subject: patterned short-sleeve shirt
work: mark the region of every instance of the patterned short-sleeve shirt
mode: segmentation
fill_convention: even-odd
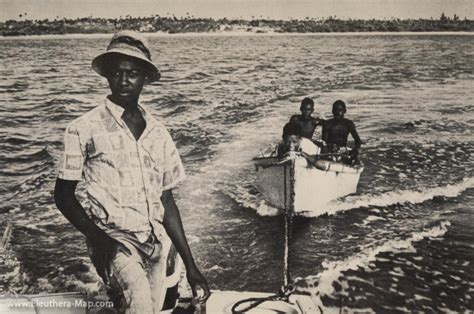
[[[160,199],[163,191],[174,188],[185,176],[183,165],[176,147],[170,135],[163,124],[152,117],[141,104],[139,108],[146,122],[146,127],[137,141],[122,118],[123,108],[106,99],[105,104],[97,107],[70,123],[66,128],[63,151],[59,168],[58,177],[65,180],[83,181],[88,194],[91,218],[105,231],[119,231],[135,234],[140,242],[145,242],[153,231],[159,240],[165,233],[163,224],[164,209]]]

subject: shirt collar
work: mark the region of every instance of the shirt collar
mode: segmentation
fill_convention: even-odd
[[[122,118],[123,113],[125,110],[124,108],[118,105],[113,102],[107,97],[105,101],[105,104],[107,108],[112,115],[115,119],[122,127],[126,127],[126,126]],[[138,103],[138,108],[140,112],[145,120],[147,125],[146,128],[147,128],[153,124],[154,124],[154,120],[152,116],[144,106],[140,103]]]

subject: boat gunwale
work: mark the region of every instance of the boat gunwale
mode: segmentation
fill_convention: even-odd
[[[291,160],[286,160],[283,162],[278,162],[278,158],[274,156],[270,157],[254,157],[253,159],[257,172],[259,167],[265,168],[274,167],[280,167],[291,166]],[[357,165],[355,166],[344,164],[340,162],[326,161],[329,163],[337,165],[341,165],[345,168],[352,169],[352,171],[342,171],[334,170],[329,167],[328,169],[321,169],[313,165],[312,164],[313,168],[322,172],[331,172],[349,174],[358,174],[362,173],[364,169],[364,165]]]

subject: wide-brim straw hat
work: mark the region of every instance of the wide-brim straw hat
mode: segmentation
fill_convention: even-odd
[[[150,47],[146,38],[141,34],[135,31],[125,30],[116,33],[111,40],[107,48],[106,52],[103,53],[94,58],[92,62],[92,68],[100,75],[106,77],[110,70],[111,61],[119,55],[130,57],[133,59],[138,59],[141,64],[145,66],[147,74],[147,84],[159,80],[161,75],[159,69],[153,63],[151,59]]]

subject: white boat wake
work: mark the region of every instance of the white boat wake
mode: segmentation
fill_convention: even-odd
[[[320,216],[322,212],[329,215],[332,215],[354,209],[366,207],[385,207],[397,204],[403,204],[407,203],[416,204],[422,203],[437,197],[447,197],[449,198],[456,197],[468,189],[474,188],[474,177],[469,177],[456,184],[451,184],[443,186],[422,189],[418,191],[410,190],[401,190],[389,192],[381,194],[369,194],[348,196],[341,200],[337,200],[329,203],[321,207],[315,208],[314,211],[301,212],[296,214],[306,217],[316,217]],[[273,207],[259,197],[248,193],[245,188],[235,187],[235,190],[228,194],[236,201],[248,208],[255,210],[259,216],[275,216],[281,213],[278,209]]]
[[[390,240],[378,246],[365,249],[361,252],[341,261],[329,261],[321,263],[325,269],[317,275],[304,278],[296,278],[295,281],[299,286],[304,282],[303,287],[297,290],[308,293],[312,296],[313,300],[320,308],[325,309],[320,296],[324,295],[328,296],[332,295],[336,292],[333,283],[337,281],[342,288],[348,287],[348,283],[344,280],[340,280],[344,272],[349,270],[368,269],[369,264],[375,260],[380,253],[385,252],[392,252],[396,253],[407,252],[415,253],[416,250],[413,244],[427,238],[437,238],[441,237],[447,232],[450,225],[450,221],[442,221],[440,224],[429,229],[413,233],[409,238],[402,240]],[[330,311],[337,309],[329,308],[325,308]]]
[[[321,212],[331,215],[353,209],[364,207],[384,207],[399,204],[409,203],[414,204],[419,204],[437,197],[456,197],[466,190],[474,187],[474,178],[470,177],[456,184],[451,184],[444,186],[423,189],[418,191],[410,190],[402,190],[389,192],[377,195],[370,194],[350,196],[346,197],[342,200],[335,201],[328,204],[321,208],[316,208],[312,211],[303,212],[298,214],[307,217],[316,217],[322,214]],[[262,214],[266,214],[264,209]]]

